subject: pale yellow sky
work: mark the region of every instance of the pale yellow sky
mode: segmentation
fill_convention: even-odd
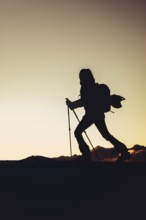
[[[81,68],[90,68],[93,72],[97,82],[106,83],[111,88],[111,92],[122,95],[127,99],[123,104],[123,108],[115,110],[115,114],[109,113],[106,115],[107,124],[111,133],[122,141],[129,147],[138,144],[146,145],[145,129],[146,95],[145,89],[146,79],[146,46],[145,42],[146,36],[146,30],[145,26],[146,18],[145,12],[146,6],[144,1],[118,1],[114,0],[98,1],[93,0],[87,1],[80,0],[76,1],[30,0],[1,0],[0,3],[0,61],[1,59],[0,71],[0,159],[20,159],[32,155],[42,155],[50,157],[70,154],[69,147],[67,112],[67,108],[65,104],[65,98],[67,97],[73,100],[78,98],[80,88],[78,74]],[[94,145],[98,145],[106,147],[112,147],[109,143],[102,138],[93,125],[87,131]],[[73,132],[77,124],[76,118],[71,112],[71,121],[73,153],[79,153],[78,147],[74,137]],[[84,109],[77,109],[76,111],[80,118],[84,115]]]

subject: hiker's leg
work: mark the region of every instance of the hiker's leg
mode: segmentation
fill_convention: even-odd
[[[100,117],[95,120],[95,124],[98,129],[103,137],[107,140],[111,142],[114,146],[116,151],[120,153],[126,153],[127,151],[127,149],[125,145],[114,137],[115,136],[112,136],[108,130],[105,122],[105,118],[104,115],[101,115]]]
[[[82,134],[85,130],[86,129],[93,123],[90,118],[86,115],[85,115],[80,122],[75,130],[75,132],[74,133],[76,138],[79,145],[80,152],[84,155],[86,156],[90,155],[90,151],[88,146],[84,140]]]

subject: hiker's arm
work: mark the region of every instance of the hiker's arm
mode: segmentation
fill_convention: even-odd
[[[66,103],[68,107],[72,110],[79,107],[83,107],[83,104],[81,99],[79,99],[75,101],[73,101],[73,102],[68,99],[66,99]]]

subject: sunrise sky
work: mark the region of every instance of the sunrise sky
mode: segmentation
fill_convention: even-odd
[[[56,157],[62,155],[70,155],[69,144],[67,110],[65,103],[66,96],[72,100],[74,100],[78,98],[80,88],[78,75],[81,68],[91,68],[97,82],[102,83],[106,83],[110,88],[112,92],[123,96],[127,99],[123,102],[123,108],[116,110],[112,109],[115,113],[107,113],[106,118],[107,124],[110,131],[113,135],[130,147],[136,144],[146,145],[146,137],[145,133],[146,129],[146,93],[145,91],[146,85],[146,6],[145,1],[139,0],[80,0],[76,1],[64,0],[0,0],[0,160],[21,159],[31,155],[41,155],[49,157]],[[94,146],[112,147],[112,145],[103,139],[94,126],[86,130]],[[78,146],[74,137],[73,132],[78,122],[71,111],[72,146],[73,154],[79,154]],[[84,109],[77,109],[76,111],[80,118],[84,115]]]

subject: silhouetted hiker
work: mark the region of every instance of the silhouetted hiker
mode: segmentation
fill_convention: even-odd
[[[104,84],[95,83],[95,80],[90,69],[82,69],[79,74],[81,88],[80,91],[80,99],[77,100],[72,102],[71,101],[67,99],[66,103],[70,109],[74,109],[80,107],[84,107],[85,111],[85,114],[75,130],[74,134],[76,138],[79,145],[80,152],[82,153],[82,158],[86,160],[90,160],[90,152],[89,148],[87,144],[84,140],[82,134],[87,128],[93,124],[95,124],[95,125],[101,134],[106,140],[111,142],[114,145],[115,149],[120,155],[118,158],[118,161],[123,161],[130,158],[130,155],[125,145],[110,134],[105,123],[105,112],[109,111],[109,108],[110,104],[108,100],[106,100],[106,93],[111,90]]]

